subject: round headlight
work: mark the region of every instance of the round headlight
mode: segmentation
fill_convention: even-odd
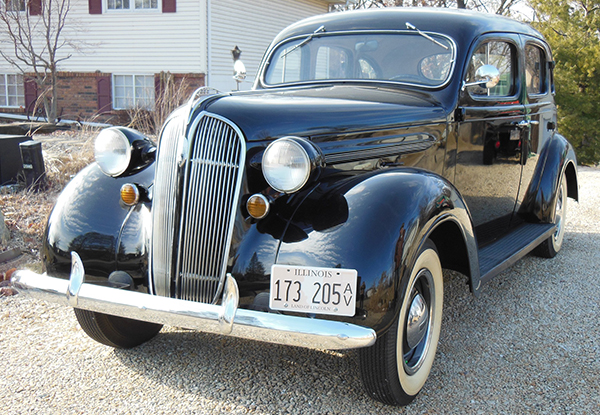
[[[102,171],[107,175],[115,177],[120,175],[126,171],[130,163],[131,157],[131,146],[129,141],[123,132],[116,128],[108,128],[101,131],[96,138],[94,147],[95,159]]]
[[[303,187],[309,179],[311,171],[311,163],[310,158],[307,152],[299,143],[292,139],[286,138],[282,138],[275,141],[268,146],[264,153],[262,161],[262,169],[265,179],[272,188],[283,193],[291,193],[296,191]]]

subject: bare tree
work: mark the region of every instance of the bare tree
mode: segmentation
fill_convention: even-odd
[[[58,64],[72,56],[68,54],[58,54],[66,46],[74,46],[71,42],[64,39],[63,32],[71,6],[70,0],[0,0],[0,55],[23,74],[26,81],[34,81],[38,92],[38,102],[42,102],[48,121],[53,123],[57,121],[58,112],[57,103],[57,82]]]
[[[342,10],[389,7],[439,7],[448,8],[469,9],[478,10],[484,12],[505,15],[510,15],[515,5],[522,2],[522,0],[356,0],[347,2],[346,5],[337,5],[333,8],[337,10]]]

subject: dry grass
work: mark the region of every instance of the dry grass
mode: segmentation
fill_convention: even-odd
[[[38,191],[26,188],[22,184],[18,186],[5,187],[0,189],[0,209],[5,217],[5,223],[11,234],[11,238],[7,246],[0,247],[0,252],[19,247],[24,254],[21,258],[0,265],[0,275],[4,273],[10,268],[19,267],[32,263],[36,264],[33,268],[39,268],[42,238],[47,218],[61,191],[75,174],[93,161],[93,139],[96,135],[96,131],[84,129],[76,131],[60,131],[50,134],[35,135],[34,140],[42,142],[46,176],[44,190]]]
[[[130,122],[128,126],[150,135],[157,135],[160,129],[170,114],[179,106],[189,99],[191,93],[189,84],[185,78],[179,79],[169,72],[160,72],[160,91],[158,96],[156,96],[154,107],[152,111],[139,108],[128,110],[128,114],[130,118]]]

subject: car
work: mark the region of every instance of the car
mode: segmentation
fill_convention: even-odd
[[[13,282],[20,292],[73,306],[81,328],[93,339],[113,347],[132,348],[156,336],[163,324],[293,346],[327,349],[357,349],[362,381],[368,396],[390,405],[408,405],[423,388],[432,367],[440,334],[444,300],[443,269],[459,271],[475,297],[487,282],[528,253],[554,258],[564,244],[567,198],[578,199],[577,164],[573,146],[558,132],[553,78],[554,64],[550,47],[541,34],[528,25],[504,17],[449,9],[392,8],[327,14],[303,20],[281,31],[266,51],[251,91],[194,96],[168,118],[156,143],[131,128],[111,127],[100,132],[95,142],[95,162],[74,177],[61,194],[49,218],[44,239],[44,275],[24,270],[14,273]]]

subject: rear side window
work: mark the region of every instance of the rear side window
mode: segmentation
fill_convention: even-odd
[[[544,51],[540,47],[529,44],[525,48],[525,70],[527,93],[530,95],[546,93],[545,70],[545,64],[546,60]]]
[[[478,87],[469,88],[469,92],[474,96],[491,97],[506,97],[514,95],[515,91],[515,51],[514,46],[506,42],[500,41],[493,41],[482,44],[478,47],[471,58],[467,74],[466,83],[475,82],[475,74],[478,68],[484,65],[493,65],[500,71],[500,82],[495,87],[490,89]]]

